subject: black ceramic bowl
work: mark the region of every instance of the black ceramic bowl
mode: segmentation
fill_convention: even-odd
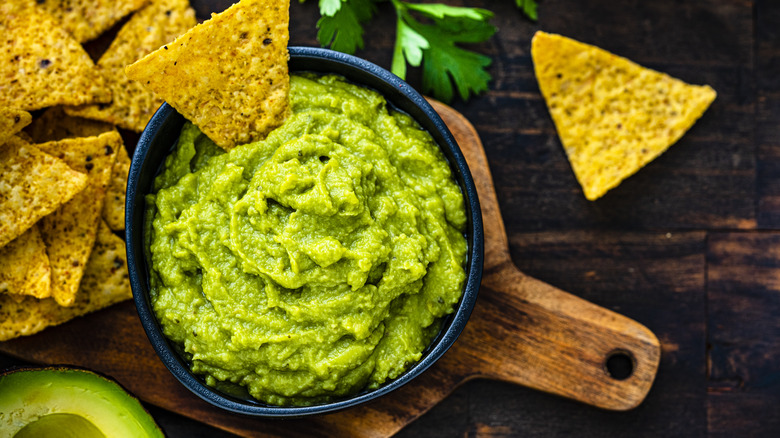
[[[393,107],[409,114],[432,135],[444,154],[465,197],[468,220],[466,235],[468,242],[467,278],[462,297],[455,311],[445,319],[440,332],[423,354],[422,358],[396,379],[387,382],[376,390],[364,391],[349,397],[322,404],[302,407],[281,407],[264,404],[250,397],[246,391],[223,391],[206,385],[202,377],[192,374],[185,360],[164,336],[150,304],[148,265],[145,255],[144,218],[146,206],[144,198],[152,189],[153,180],[158,173],[164,160],[177,141],[184,118],[168,105],[164,103],[150,121],[141,136],[134,154],[128,179],[126,213],[127,254],[130,280],[137,309],[143,326],[154,348],[166,366],[182,384],[209,403],[232,412],[265,417],[292,417],[331,412],[360,404],[388,393],[400,387],[426,370],[448,350],[462,331],[474,306],[482,275],[483,249],[483,232],[480,208],[475,187],[465,160],[451,134],[439,116],[423,97],[395,75],[365,60],[326,49],[298,47],[290,47],[289,70],[340,74],[355,83],[379,91]]]

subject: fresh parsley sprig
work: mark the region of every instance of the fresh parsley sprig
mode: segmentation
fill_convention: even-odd
[[[423,92],[430,93],[436,98],[446,102],[451,101],[454,94],[453,83],[463,101],[474,95],[487,90],[491,75],[485,70],[491,63],[491,58],[459,47],[458,43],[479,43],[487,40],[495,33],[496,28],[488,23],[493,13],[484,9],[448,6],[443,4],[419,4],[406,2],[399,0],[392,0],[398,17],[398,25],[391,71],[404,80],[406,71],[405,61],[415,67],[422,65],[423,72],[422,79]],[[412,15],[412,10],[431,22],[425,25]]]
[[[350,54],[354,54],[357,48],[362,49],[364,45],[363,34],[363,24],[371,19],[376,10],[375,0],[319,0],[320,18],[317,23],[317,39],[323,47],[329,47],[334,50]]]
[[[450,102],[456,92],[463,100],[487,90],[491,76],[486,70],[492,62],[489,57],[461,47],[460,45],[485,42],[497,31],[489,22],[494,14],[486,9],[450,6],[445,4],[415,3],[404,0],[390,0],[397,15],[396,37],[391,68],[393,73],[405,80],[408,65],[422,68],[422,91],[444,102]],[[371,19],[376,12],[376,3],[387,0],[319,0],[320,18],[317,24],[318,30],[317,38],[322,46],[351,54],[364,46],[363,25]],[[531,19],[536,20],[536,0],[515,0],[516,5]]]
[[[537,0],[515,0],[517,7],[520,8],[527,17],[536,22],[538,18],[537,11]]]

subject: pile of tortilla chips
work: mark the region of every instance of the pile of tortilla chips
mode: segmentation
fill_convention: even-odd
[[[170,41],[197,23],[187,0],[36,0],[5,0],[0,3],[0,30],[5,36],[0,44],[0,74],[4,78],[0,85],[0,267],[0,341],[34,333],[130,297],[124,240],[114,233],[124,229],[125,188],[130,161],[121,136],[115,125],[140,132],[162,101],[151,92],[128,81],[123,68]],[[126,17],[114,41],[96,65],[80,43],[96,37]]]
[[[649,69],[599,48],[561,36],[540,31],[535,34],[532,43],[532,55],[539,86],[547,104],[570,163],[587,199],[596,200],[664,152],[682,136],[707,109],[716,97],[716,92],[709,86],[691,85],[662,73]]]

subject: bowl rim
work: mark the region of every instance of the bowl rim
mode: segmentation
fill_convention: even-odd
[[[197,396],[211,404],[231,412],[259,417],[297,417],[335,412],[376,399],[401,387],[425,371],[451,347],[462,331],[474,307],[482,276],[484,249],[484,239],[481,212],[476,189],[466,161],[451,133],[438,114],[423,96],[395,75],[385,69],[358,57],[322,48],[289,46],[290,62],[324,62],[328,65],[340,65],[385,84],[400,94],[395,100],[409,100],[428,119],[443,141],[436,142],[444,154],[463,193],[467,211],[469,228],[466,233],[468,246],[466,269],[467,276],[462,295],[453,313],[445,317],[446,324],[424,352],[422,357],[399,376],[386,382],[378,388],[329,402],[308,406],[275,406],[243,402],[207,385],[195,376],[164,335],[151,307],[148,288],[142,277],[148,278],[142,225],[138,231],[136,216],[145,214],[145,193],[138,193],[139,176],[158,131],[170,117],[182,117],[166,102],[157,110],[141,135],[132,158],[127,185],[125,218],[127,261],[133,298],[143,327],[157,355],[176,379]],[[420,124],[419,115],[412,115]],[[393,99],[383,93],[388,102]],[[359,84],[371,88],[376,88],[365,84]]]

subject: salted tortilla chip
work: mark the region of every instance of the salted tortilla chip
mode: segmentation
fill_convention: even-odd
[[[46,249],[37,226],[32,226],[24,233],[0,249],[0,294],[28,295],[37,298],[45,298],[50,296],[50,267]]]
[[[211,19],[195,27],[175,40],[126,68],[127,77],[138,81],[169,103],[180,113],[195,124],[218,145],[226,149],[263,138],[270,130],[282,123],[289,113],[288,103],[289,85],[287,42],[288,44],[289,0],[274,2],[263,0],[243,0],[221,13],[213,15]]]
[[[112,169],[112,174],[107,189],[102,212],[102,217],[113,231],[125,230],[125,207],[127,179],[131,162],[125,147],[121,146],[117,152],[117,156]]]
[[[16,108],[4,107],[0,106],[0,145],[5,143],[10,137],[18,133],[21,129],[30,124],[32,118],[30,113]]]
[[[187,0],[155,0],[133,15],[131,19],[123,26],[110,46],[97,63],[98,68],[104,76],[113,96],[113,101],[109,104],[95,104],[66,108],[67,114],[108,122],[130,130],[141,132],[163,101],[138,82],[128,79],[124,71],[125,67],[169,42],[197,24],[194,11]]]
[[[716,92],[709,86],[690,85],[662,73],[642,67],[629,60],[595,47],[559,35],[537,32],[532,41],[532,55],[538,82],[575,175],[589,200],[597,199],[661,154],[679,139],[707,109],[716,96]]]
[[[55,211],[41,220],[41,231],[48,253],[52,270],[52,297],[62,306],[73,305],[86,263],[95,240],[106,191],[117,151],[122,145],[121,136],[114,130],[95,137],[75,138],[41,144],[37,147],[61,158],[73,168],[87,173],[87,185],[85,189]]]
[[[34,334],[50,326],[61,324],[76,317],[90,313],[128,299],[132,296],[129,283],[124,240],[111,233],[107,225],[102,224],[99,229],[94,248],[91,254],[74,304],[70,307],[60,306],[53,298],[39,299],[28,297],[20,300],[9,294],[0,294],[0,341],[4,341],[15,337]]]
[[[141,8],[149,0],[36,0],[39,5],[58,20],[64,29],[70,33],[78,42],[84,42],[93,39],[110,28],[128,14]]]
[[[108,123],[77,117],[70,116],[66,114],[61,106],[56,106],[45,110],[42,115],[34,119],[30,126],[26,129],[35,143],[41,143],[69,138],[97,136],[108,131],[115,130],[114,126]]]
[[[83,173],[73,170],[63,161],[41,151],[37,148],[28,144],[17,137],[13,137],[4,145],[0,145],[0,247],[4,246],[22,234],[41,218],[51,213],[84,189],[87,183],[87,176]]]
[[[32,110],[61,104],[76,105],[111,101],[111,97],[103,78],[82,46],[60,27],[54,18],[26,0],[4,0],[0,5],[0,34],[4,35],[0,48],[0,78],[0,105]]]

